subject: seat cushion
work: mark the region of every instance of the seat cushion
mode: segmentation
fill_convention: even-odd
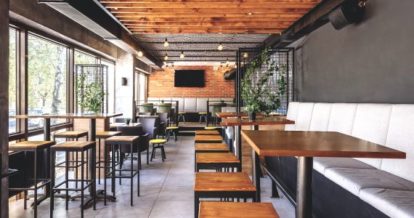
[[[372,188],[367,189],[362,189],[360,193],[360,198],[385,214],[391,217],[400,218],[410,218],[414,217],[414,191],[400,190],[388,189]]]
[[[324,175],[326,170],[332,168],[346,168],[365,169],[375,169],[375,168],[371,166],[360,161],[356,160],[352,158],[315,158],[313,164],[314,169],[318,171],[320,173]]]
[[[414,183],[381,170],[375,169],[364,169],[342,168],[330,168],[325,170],[325,176],[343,188],[355,195],[358,196],[361,189],[368,188],[383,188],[403,190],[414,190]]]

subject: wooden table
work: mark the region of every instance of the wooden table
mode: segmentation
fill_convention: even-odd
[[[240,162],[242,166],[242,153],[241,132],[241,127],[244,126],[251,126],[252,130],[257,130],[259,129],[259,125],[279,125],[294,124],[295,122],[291,120],[286,119],[286,117],[282,116],[273,116],[269,117],[259,118],[253,121],[249,120],[248,118],[238,117],[231,117],[223,119],[221,123],[219,124],[222,126],[231,126],[235,128],[235,141],[237,146],[236,149],[235,153],[238,157],[240,161]]]
[[[249,118],[248,117],[248,113],[244,112],[240,113],[234,112],[217,112],[216,115],[217,117],[222,118],[239,117]],[[255,116],[258,118],[263,118],[264,116],[264,115],[260,113]]]
[[[65,113],[61,114],[49,114],[33,115],[27,114],[29,115],[21,115],[9,116],[12,118],[21,119],[40,118],[44,118],[44,141],[50,141],[51,135],[51,119],[89,119],[89,140],[96,142],[96,119],[107,119],[120,116],[124,115],[121,113],[108,114],[104,113],[91,114],[72,113]],[[99,189],[98,193],[100,194],[97,199],[103,199],[104,191]],[[89,164],[90,172],[94,172],[95,166],[92,166],[92,164]],[[50,163],[48,154],[46,158],[46,163]],[[92,161],[92,158],[97,158],[92,156],[88,159]],[[87,202],[92,204],[92,198]],[[113,199],[109,196],[110,199],[115,201],[117,199]],[[47,176],[50,176],[49,171]]]
[[[110,126],[110,128],[124,127],[126,126],[133,127],[137,127],[141,125],[141,123],[128,123],[130,124],[122,123],[111,123]]]
[[[317,132],[295,131],[242,131],[242,135],[253,149],[254,157],[258,158],[258,156],[263,157],[294,156],[298,156],[297,196],[296,201],[297,205],[296,210],[296,214],[298,218],[312,217],[312,190],[311,186],[313,165],[313,157],[370,158],[399,158],[403,159],[407,156],[405,153],[386,147],[360,139],[347,135],[335,132]],[[258,159],[253,162],[253,180],[260,193],[260,179],[254,169],[257,169]]]

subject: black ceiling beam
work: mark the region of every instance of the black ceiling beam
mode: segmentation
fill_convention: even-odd
[[[105,33],[101,35],[104,39],[112,41],[124,49],[129,50],[133,50],[138,51],[143,49],[129,31],[122,26],[119,22],[94,0],[38,0],[39,3],[43,3],[48,5],[65,15],[72,19],[75,15],[72,11],[68,10],[67,6],[69,6],[82,14],[87,18],[97,24],[98,28],[97,28],[100,33]],[[160,67],[162,66],[162,61],[154,56],[151,52],[143,51],[146,55],[145,57],[150,61],[156,65]],[[78,22],[89,22],[84,20],[75,20]]]
[[[323,1],[294,23],[285,31],[280,35],[271,35],[264,41],[264,45],[261,47],[283,48],[295,41],[315,30],[329,21],[328,18],[329,13],[331,12],[346,0],[323,0]]]
[[[206,55],[185,55],[186,58],[233,58],[236,56],[232,55],[222,56]],[[177,55],[168,55],[169,58],[178,58],[181,56]],[[159,55],[161,56],[157,56],[161,58],[165,56],[166,55]]]
[[[179,59],[169,59],[166,61],[165,61],[166,63],[175,62],[221,62],[225,63],[226,61],[227,60],[219,59],[181,59],[177,58]],[[228,60],[230,61],[235,61],[235,58],[231,59]]]
[[[197,44],[217,44],[217,45],[221,43],[221,44],[225,45],[226,44],[261,44],[264,43],[260,41],[250,42],[236,42],[238,41],[222,42],[219,41],[215,42],[204,42],[200,41],[184,42],[176,42],[168,40],[169,44],[180,45]],[[161,45],[165,42],[163,41],[158,42],[148,41],[141,41],[141,43],[146,44],[159,44]]]
[[[188,52],[235,52],[239,51],[237,49],[233,50],[232,49],[224,50],[226,49],[221,50],[215,49],[202,49],[198,50],[190,49],[151,49],[147,51],[152,51],[156,52],[160,51],[175,52],[183,52],[181,51]]]

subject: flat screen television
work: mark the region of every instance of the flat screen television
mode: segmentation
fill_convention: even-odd
[[[204,70],[175,70],[175,77],[174,84],[175,82],[175,87],[205,87]]]

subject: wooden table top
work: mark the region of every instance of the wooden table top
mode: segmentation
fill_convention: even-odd
[[[247,173],[233,173],[211,172],[199,172],[195,174],[195,182],[194,191],[205,191],[209,192],[226,191],[240,191],[244,192],[249,191],[256,192],[256,187],[252,183]]]
[[[197,135],[195,136],[195,140],[196,144],[198,142],[222,142],[223,140],[223,138],[219,135]]]
[[[399,158],[403,159],[407,156],[405,153],[351,136],[336,132],[318,132],[296,131],[259,131],[243,130],[242,133],[243,138],[247,141],[260,156],[293,156],[316,157],[339,157],[382,158]]]
[[[240,161],[237,157],[230,152],[222,152],[218,153],[200,153],[196,154],[196,163],[206,164],[215,163],[239,163]]]
[[[219,131],[217,130],[196,130],[195,133],[197,135],[220,135]]]
[[[227,144],[221,143],[198,143],[196,144],[195,145],[195,151],[229,151],[229,148]]]
[[[222,126],[244,126],[263,125],[277,125],[294,124],[295,122],[291,120],[286,119],[286,117],[282,116],[273,116],[269,117],[259,118],[253,121],[252,121],[247,118],[234,118],[236,117],[222,119],[222,122],[219,124]]]
[[[271,203],[254,203],[250,202],[246,203],[236,202],[212,202],[202,201],[200,204],[199,218],[215,218],[219,217],[228,218],[278,218],[279,216]]]
[[[23,115],[18,115],[10,116],[10,118],[22,119],[35,118],[51,118],[58,119],[65,118],[84,119],[92,119],[109,118],[121,116],[124,114],[120,113],[116,113],[110,114],[104,113],[90,114],[74,113],[70,113],[54,114],[50,113],[52,114],[41,114],[35,115],[31,114]]]
[[[246,118],[248,117],[248,113],[244,112],[242,112],[238,114],[236,113],[238,112],[217,112],[216,115],[217,117],[222,118],[238,117],[242,117]],[[259,113],[260,114],[256,114],[257,119],[258,118],[260,118],[264,117],[264,115]]]
[[[123,127],[128,126],[132,127],[136,127],[141,125],[141,123],[129,123],[128,125],[125,123],[111,123],[110,126],[110,128]]]

